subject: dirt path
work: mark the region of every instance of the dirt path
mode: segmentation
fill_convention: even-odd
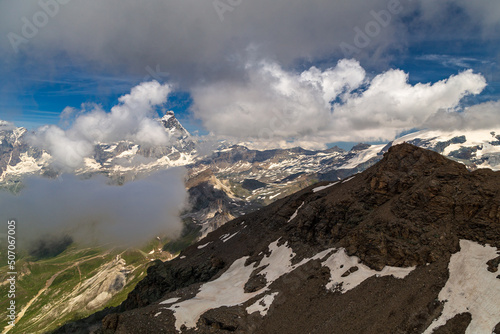
[[[79,265],[75,266],[77,267],[79,274],[79,280],[78,284],[74,289],[74,290],[78,290],[80,287],[82,283],[82,274],[80,268],[80,266]]]
[[[19,322],[31,305],[37,300],[39,296],[43,293],[51,286],[53,282],[59,275],[67,270],[72,268],[77,267],[79,271],[81,276],[80,268],[78,267],[81,263],[95,259],[101,257],[103,258],[111,252],[109,250],[108,252],[85,259],[76,262],[70,266],[66,268],[61,270],[53,275],[46,283],[44,287],[29,301],[21,311],[17,314],[15,324]],[[9,332],[15,326],[8,326],[4,328],[1,334],[5,334]]]

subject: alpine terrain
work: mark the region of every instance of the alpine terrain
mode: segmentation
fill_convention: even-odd
[[[482,168],[500,169],[500,130],[493,130],[445,132],[441,131],[422,131],[410,134],[388,143],[379,145],[359,144],[348,151],[335,147],[325,150],[314,151],[300,148],[267,150],[261,151],[238,145],[229,146],[223,142],[213,151],[201,155],[198,148],[201,143],[194,139],[176,118],[173,112],[169,111],[157,121],[163,125],[170,139],[169,146],[143,146],[130,141],[95,144],[93,156],[85,158],[84,164],[74,172],[82,177],[90,177],[97,174],[105,174],[117,185],[134,180],[139,175],[176,166],[183,166],[189,171],[185,186],[189,189],[190,206],[183,217],[200,227],[203,236],[226,222],[293,193],[319,181],[334,181],[346,178],[364,170],[380,160],[389,147],[406,142],[435,151],[464,164],[471,170]],[[0,187],[15,192],[21,188],[23,176],[39,175],[56,178],[62,171],[54,167],[51,153],[38,147],[27,129],[13,127],[6,122],[0,121]]]
[[[156,261],[147,271],[147,275],[120,306],[106,309],[86,319],[65,325],[53,333],[394,333],[488,333],[500,333],[500,274],[498,267],[500,260],[500,173],[485,169],[469,170],[463,165],[434,152],[404,143],[391,147],[378,163],[359,174],[333,182],[322,182],[306,188],[247,215],[232,220],[181,252],[177,258],[167,262]]]
[[[180,251],[228,222],[302,190],[319,181],[334,182],[347,179],[375,164],[391,146],[406,142],[433,150],[462,163],[470,170],[485,167],[500,169],[500,147],[498,131],[476,131],[454,132],[422,131],[404,136],[391,143],[374,145],[358,144],[348,151],[336,147],[318,151],[296,148],[288,149],[256,150],[240,145],[229,145],[221,141],[218,148],[207,153],[198,145],[204,145],[190,135],[170,111],[158,120],[163,126],[171,141],[167,146],[145,146],[129,141],[96,144],[93,152],[75,172],[84,179],[99,174],[107,175],[112,183],[119,184],[133,181],[137,176],[176,166],[182,166],[187,169],[186,187],[189,195],[189,202],[181,217],[185,226],[180,240],[170,240],[161,235],[140,249],[120,250],[107,250],[74,246],[54,257],[42,259],[26,257],[19,262],[23,268],[19,282],[22,298],[18,299],[19,306],[28,316],[21,317],[12,333],[26,329],[36,333],[51,329],[71,319],[79,319],[108,306],[115,306],[122,302],[155,259],[168,260],[178,256]],[[62,171],[54,165],[51,153],[38,147],[31,131],[0,122],[0,188],[17,193],[21,191],[24,177],[34,175],[51,178],[57,178]],[[0,266],[0,274],[3,278],[8,269]],[[58,316],[63,310],[66,315],[63,319]],[[0,287],[2,291],[9,287],[5,284]],[[74,259],[84,261],[75,265]],[[116,283],[110,277],[117,277]]]

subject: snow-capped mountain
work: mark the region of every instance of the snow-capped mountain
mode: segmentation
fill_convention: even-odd
[[[380,162],[361,173],[336,182],[325,182],[309,187],[259,210],[229,222],[185,250],[176,259],[150,267],[147,275],[118,307],[107,309],[83,320],[63,326],[54,333],[86,333],[92,330],[97,333],[329,333],[460,333],[491,334],[500,331],[500,278],[498,270],[500,247],[500,174],[489,170],[468,171],[464,165],[448,159],[437,153],[408,144],[401,144],[390,148]]]
[[[238,145],[216,150],[210,155],[201,156],[197,154],[196,143],[176,118],[173,112],[169,112],[157,121],[163,125],[171,140],[169,145],[161,146],[146,146],[127,141],[95,144],[93,156],[85,158],[85,165],[77,170],[77,174],[90,174],[101,173],[124,181],[136,174],[176,166],[186,166],[193,177],[209,169],[220,179],[242,184],[242,189],[253,191],[245,198],[256,199],[266,202],[287,194],[282,188],[301,180],[306,176],[313,177],[318,180],[336,180],[364,170],[378,161],[391,145],[406,142],[435,151],[465,164],[471,169],[480,168],[500,169],[500,130],[450,131],[419,131],[400,138],[390,143],[379,145],[360,144],[347,151],[334,147],[327,150],[313,151],[300,148],[257,151]],[[27,129],[11,127],[5,122],[0,122],[0,184],[31,174],[41,174],[51,177],[57,172],[50,165],[52,159],[50,153],[27,145],[25,140],[28,133]],[[256,186],[254,180],[259,181],[260,186]],[[248,182],[254,182],[254,186],[248,186]]]
[[[405,142],[413,144],[417,146],[433,150],[446,156],[454,160],[464,163],[469,169],[488,168],[495,170],[500,170],[500,129],[493,129],[491,130],[478,130],[456,131],[444,132],[446,131],[420,131],[400,138],[394,141],[393,145]]]
[[[24,140],[27,133],[27,129],[20,127],[21,128],[12,127],[8,122],[0,121],[0,182],[7,182],[13,175],[16,180],[22,176],[40,172],[43,168],[49,164],[50,160],[50,155],[36,148],[30,147]]]
[[[95,143],[93,155],[84,159],[84,165],[75,172],[79,174],[105,174],[120,182],[125,182],[141,172],[149,172],[175,166],[184,166],[193,162],[196,155],[196,145],[188,132],[176,119],[173,112],[167,112],[163,117],[156,120],[162,124],[170,140],[169,145],[159,146],[148,146],[140,145],[130,141],[122,141],[110,143]],[[6,184],[17,182],[25,175],[42,175],[50,177],[56,176],[58,171],[51,167],[52,158],[49,152],[28,146],[26,138],[29,134],[26,129],[9,127],[4,122],[4,127],[0,127],[1,150],[0,161],[0,182]]]

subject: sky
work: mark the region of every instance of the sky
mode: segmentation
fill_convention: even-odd
[[[186,0],[180,1],[84,0],[2,0],[0,4],[0,119],[32,129],[48,124],[68,141],[129,138],[141,133],[139,129],[116,130],[116,126],[102,126],[114,120],[113,111],[132,113],[128,120],[145,121],[171,109],[190,132],[265,147],[302,146],[306,148],[322,148],[333,142],[388,141],[415,129],[432,128],[470,128],[500,126],[499,103],[500,93],[500,2],[488,0],[375,0],[371,1],[301,0]],[[145,94],[147,103],[140,104],[137,115],[126,99],[137,88],[155,90]],[[91,124],[99,124],[100,133],[85,134]],[[155,101],[147,100],[159,90],[164,96]],[[150,135],[151,142],[161,142],[162,138]]]

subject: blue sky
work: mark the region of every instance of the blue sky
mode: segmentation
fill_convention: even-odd
[[[36,75],[23,74],[23,84],[18,87],[12,87],[3,90],[1,103],[2,111],[2,119],[14,122],[16,125],[33,128],[46,124],[58,124],[60,113],[68,106],[77,108],[83,103],[96,103],[108,110],[116,103],[119,97],[129,92],[131,88],[143,81],[147,76],[141,77],[132,75],[94,74],[82,73],[81,69],[75,68],[68,72],[59,72],[57,77],[44,79]],[[493,56],[476,54],[472,55],[454,55],[446,54],[444,50],[428,47],[429,53],[425,53],[425,49],[410,54],[402,61],[395,61],[393,66],[407,72],[411,83],[439,81],[466,69],[471,68],[480,73],[484,74],[488,81],[488,87],[480,95],[473,98],[468,103],[499,99],[500,93],[500,82],[491,73],[498,72],[498,65],[493,60]],[[199,120],[194,119],[190,114],[189,109],[191,102],[189,91],[179,91],[170,96],[165,108],[174,111],[185,127],[190,131],[206,132]],[[2,85],[9,86],[4,76]],[[9,78],[15,82],[19,78]],[[464,44],[465,49],[472,47]]]
[[[373,13],[387,13],[394,0],[375,0],[370,8],[361,0],[349,2],[313,0],[308,6],[302,6],[300,1],[270,3],[262,0],[253,3],[243,2],[225,11],[217,10],[211,3],[201,4],[191,0],[181,4],[158,1],[143,6],[130,1],[103,3],[96,1],[66,3],[58,0],[16,2],[7,0],[0,5],[2,61],[0,65],[0,118],[32,129],[45,124],[58,124],[60,113],[67,107],[79,108],[83,103],[96,103],[106,110],[117,104],[117,99],[142,82],[154,79],[173,85],[174,89],[165,105],[158,110],[172,109],[187,129],[198,134],[215,133],[222,128],[211,126],[208,115],[218,116],[213,107],[204,109],[199,93],[206,87],[236,87],[251,75],[247,70],[249,63],[265,60],[275,63],[288,73],[300,73],[314,66],[323,71],[333,67],[345,56],[339,47],[343,42],[355,46],[357,30],[366,31],[371,23],[377,22]],[[409,74],[409,84],[434,83],[471,69],[483,75],[489,85],[479,94],[468,94],[460,101],[461,107],[500,100],[499,38],[500,6],[499,2],[452,0],[438,4],[428,1],[401,1],[397,14],[391,14],[386,26],[381,24],[358,53],[352,55],[366,72],[366,81],[392,69],[400,69]],[[26,22],[33,24],[44,15],[46,19],[32,36],[26,36]],[[12,36],[23,37],[25,41],[13,47]],[[222,100],[227,92],[219,90]],[[225,118],[230,128],[231,119]],[[218,106],[226,105],[218,100]],[[229,95],[237,94],[228,90]]]

